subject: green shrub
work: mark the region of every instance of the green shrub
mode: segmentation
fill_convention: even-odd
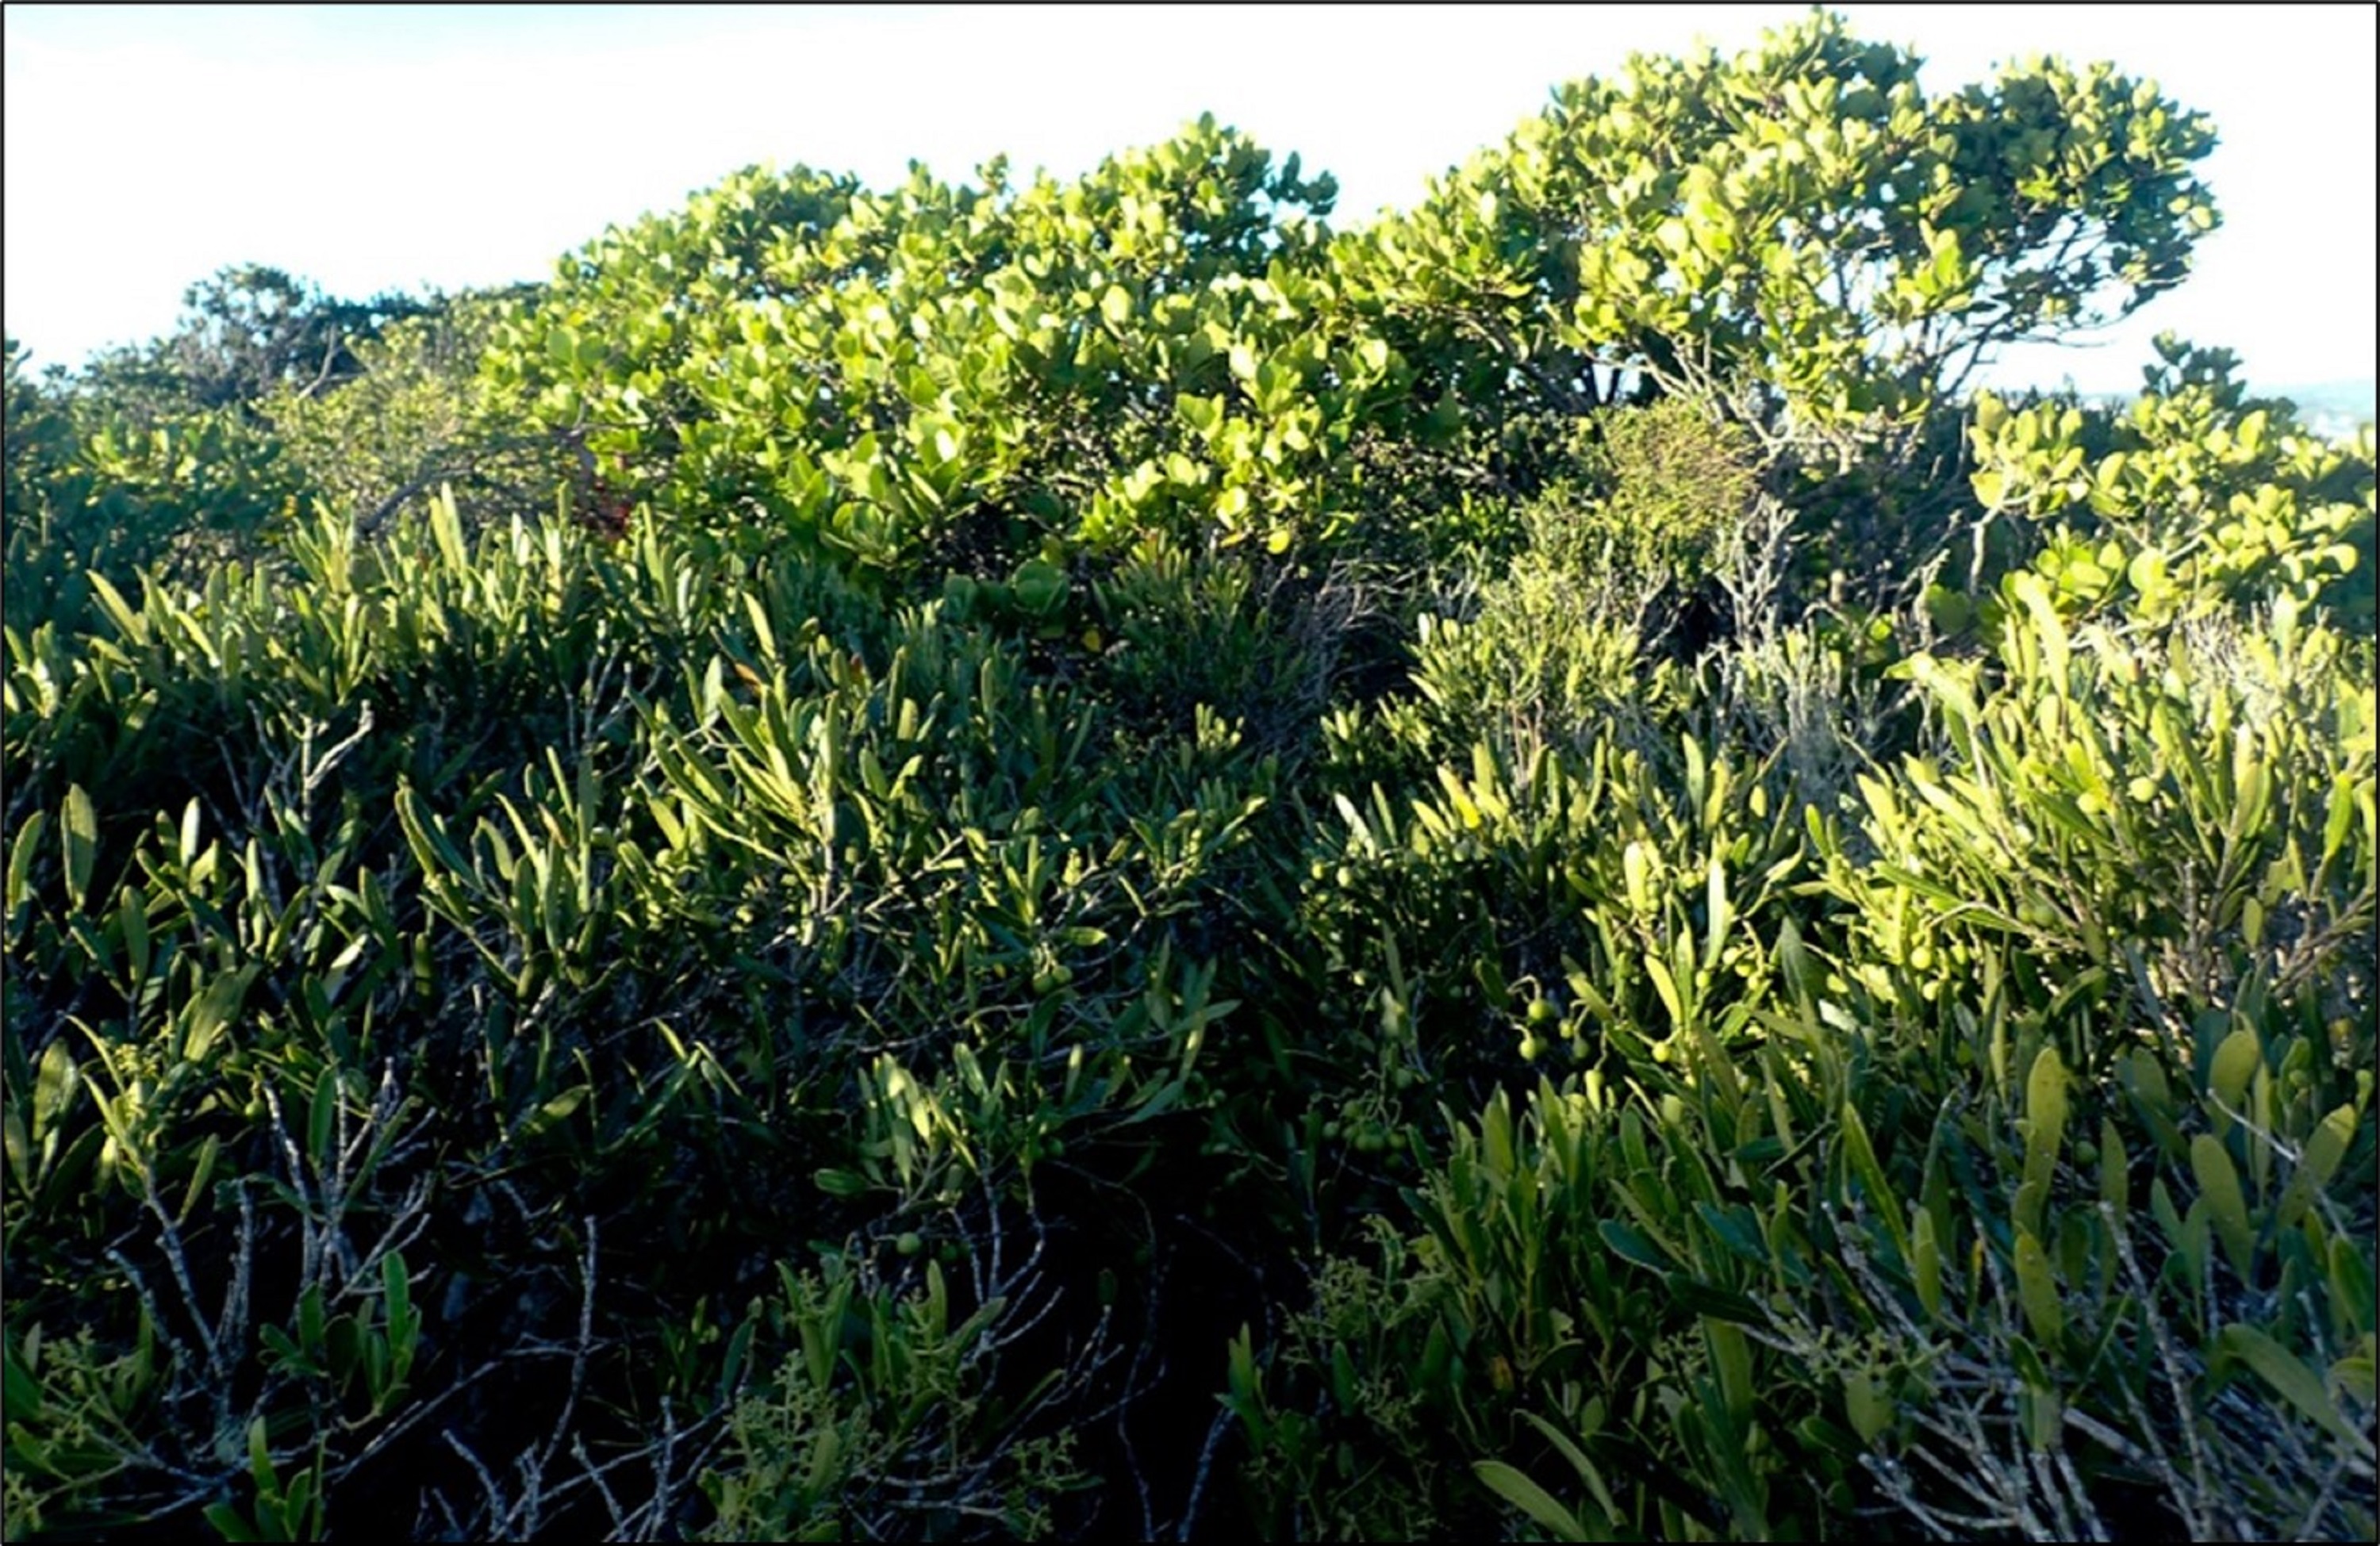
[[[468,532],[518,517],[533,520],[552,509],[557,489],[571,489],[575,508],[583,514],[596,493],[566,437],[528,435],[480,417],[475,387],[480,361],[503,308],[520,296],[472,295],[451,298],[433,314],[397,320],[351,347],[352,372],[334,392],[282,388],[260,403],[317,506],[353,521],[369,536],[383,531],[402,509],[424,513],[443,488],[453,491]]]
[[[1973,486],[1989,509],[2015,513],[2041,529],[2035,568],[2070,618],[2110,611],[2155,622],[2283,598],[2329,614],[2351,631],[2369,635],[2374,624],[2374,447],[2369,426],[2349,441],[2327,441],[2304,429],[2287,402],[2251,400],[2234,376],[2238,358],[2228,351],[2196,348],[2163,335],[2141,396],[2120,412],[2053,401],[2012,411],[1991,397],[1979,398],[1972,434],[1977,459]]]
[[[1714,580],[1730,539],[1737,537],[1761,494],[1759,453],[1751,434],[1738,426],[1712,420],[1690,400],[1670,397],[1645,408],[1604,409],[1575,434],[1578,473],[1536,496],[1523,512],[1532,565],[1573,592],[1575,606],[1656,634],[1665,631],[1658,620],[1690,601]]]
[[[1011,1407],[992,1388],[1002,1350],[1040,1309],[1000,1295],[958,1318],[941,1265],[929,1262],[921,1286],[897,1293],[865,1267],[830,1256],[817,1274],[781,1266],[782,1292],[768,1307],[754,1349],[789,1348],[771,1374],[739,1396],[727,1419],[719,1464],[700,1480],[716,1513],[705,1538],[730,1541],[896,1537],[927,1540],[999,1535],[1038,1540],[1052,1534],[1054,1503],[1091,1484],[1074,1456],[1072,1434],[1048,1424],[1047,1414],[1087,1377],[1083,1367],[1051,1370]]]
[[[182,342],[38,386],[8,357],[7,627],[0,643],[0,1106],[6,1532],[298,1538],[382,1520],[455,1539],[958,1537],[2241,1538],[2372,1533],[2375,850],[2370,443],[2314,442],[2191,351],[2131,410],[1958,403],[1959,372],[1991,345],[2169,287],[2204,228],[2204,122],[2107,68],[2036,65],[1928,98],[1911,57],[1815,16],[1730,62],[1705,53],[1584,83],[1405,215],[1329,234],[1331,186],[1207,120],[1067,183],[745,173],[575,254],[549,285],[400,320],[322,308],[268,270],[226,279]]]
[[[8,474],[0,539],[7,568],[6,625],[27,634],[47,622],[71,629],[91,621],[93,575],[135,592],[152,569],[170,583],[193,585],[216,569],[265,555],[270,539],[294,514],[304,488],[271,434],[230,409],[189,410],[152,425],[99,401],[63,395],[26,380],[13,344],[8,358]]]

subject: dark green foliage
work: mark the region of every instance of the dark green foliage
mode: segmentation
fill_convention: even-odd
[[[26,633],[47,622],[72,628],[91,620],[91,575],[134,589],[144,568],[188,584],[226,563],[260,555],[268,531],[289,513],[302,488],[271,433],[234,408],[178,408],[160,415],[110,393],[88,393],[28,380],[13,342],[8,357],[7,417],[8,474],[0,537],[7,562],[6,623]]]
[[[325,296],[315,287],[275,268],[249,264],[225,268],[185,291],[185,317],[174,333],[150,345],[117,350],[94,362],[83,373],[87,387],[158,417],[196,410],[229,408],[253,413],[271,393],[283,389],[309,396],[334,390],[366,368],[357,351],[396,321],[437,312],[441,303],[392,294],[357,302]]]
[[[1365,233],[1327,230],[1332,187],[1207,120],[1065,185],[747,173],[589,246],[519,293],[349,308],[265,270],[221,277],[178,337],[67,382],[8,372],[0,1007],[6,1516],[9,1537],[123,1531],[662,1539],[2370,1538],[2374,1436],[2373,441],[2322,441],[2178,344],[2128,409],[1961,396],[1973,352],[2171,285],[2214,214],[2190,175],[2204,123],[2108,69],[2042,65],[1928,99],[1908,56],[1815,15],[1739,58],[1636,59]]]

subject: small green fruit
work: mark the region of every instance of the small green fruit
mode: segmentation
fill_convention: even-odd
[[[922,1235],[915,1231],[906,1231],[898,1236],[894,1243],[896,1251],[904,1257],[915,1257],[923,1250]]]
[[[1549,999],[1540,996],[1534,999],[1527,1007],[1526,1017],[1529,1023],[1534,1026],[1550,1025],[1559,1016],[1559,1010]]]

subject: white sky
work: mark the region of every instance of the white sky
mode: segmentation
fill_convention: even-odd
[[[103,7],[6,6],[5,326],[46,363],[167,330],[185,285],[231,261],[266,261],[342,295],[542,278],[562,252],[753,162],[804,163],[887,184],[914,158],[957,180],[994,152],[1071,175],[1114,150],[1160,139],[1203,110],[1342,180],[1338,224],[1416,197],[1427,176],[1503,138],[1561,79],[1613,70],[1631,50],[1676,51],[1704,33],[1727,51],[1803,12],[1798,6],[1245,7]],[[2224,143],[2203,167],[2228,221],[2201,248],[2198,274],[2091,349],[2049,349],[2005,361],[1998,379],[2129,390],[2159,328],[2241,351],[2252,380],[2270,388],[2374,374],[2374,6],[1843,6],[1860,33],[1918,47],[1937,91],[1982,77],[1996,60],[2044,52],[2112,61],[2215,117]]]

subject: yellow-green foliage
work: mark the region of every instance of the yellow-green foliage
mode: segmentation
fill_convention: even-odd
[[[1024,1421],[1056,1395],[1072,1394],[1062,1371],[1050,1371],[1021,1412],[1004,1409],[992,1394],[992,1374],[1005,1328],[1029,1311],[999,1297],[954,1324],[942,1270],[929,1263],[923,1288],[901,1298],[865,1286],[872,1274],[830,1257],[821,1274],[781,1270],[783,1292],[767,1312],[768,1342],[791,1344],[780,1366],[736,1398],[719,1465],[701,1480],[717,1511],[705,1538],[731,1541],[839,1538],[856,1518],[881,1522],[916,1540],[977,1533],[987,1527],[1026,1540],[1048,1536],[1052,1497],[1091,1484],[1073,1459],[1070,1433],[1029,1437]]]
[[[2287,402],[2251,401],[2231,376],[2238,360],[2228,351],[2194,349],[2168,336],[2159,340],[2161,364],[2146,370],[2146,391],[2121,413],[2054,402],[2011,409],[1988,395],[1978,400],[1972,437],[1977,459],[1973,488],[1988,508],[2012,511],[2046,527],[2037,567],[2069,617],[2115,607],[2151,620],[2281,597],[2332,611],[2366,634],[2374,620],[2374,443],[2369,424],[2349,441],[2325,440],[2300,425]]]
[[[1737,58],[1646,59],[1585,83],[1405,213],[1330,234],[1330,183],[1207,120],[1069,183],[747,174],[584,248],[540,291],[443,302],[262,398],[200,408],[168,351],[72,384],[8,380],[7,624],[0,647],[0,1108],[6,1532],[685,1539],[1663,1537],[2369,1538],[2374,1446],[2374,736],[2371,441],[2317,442],[2186,350],[2125,410],[1960,397],[1974,352],[2170,286],[2206,227],[2201,119],[2107,68],[2036,65],[1929,98],[1911,57],[1815,14]]]
[[[453,489],[468,528],[552,509],[555,485],[577,482],[577,460],[565,440],[523,433],[520,426],[480,417],[471,381],[504,298],[470,296],[455,298],[435,314],[398,320],[353,349],[357,375],[332,391],[281,388],[261,408],[321,507],[373,530],[384,526],[403,507],[423,512],[442,489]]]
[[[1717,568],[1728,540],[1738,535],[1760,493],[1760,457],[1750,434],[1735,423],[1710,420],[1706,407],[1688,399],[1670,397],[1644,409],[1608,409],[1586,422],[1575,436],[1580,476],[1538,496],[1524,516],[1533,554],[1554,577],[1587,594],[1605,588],[1618,593],[1607,606],[1641,611],[1666,586],[1690,592]]]

